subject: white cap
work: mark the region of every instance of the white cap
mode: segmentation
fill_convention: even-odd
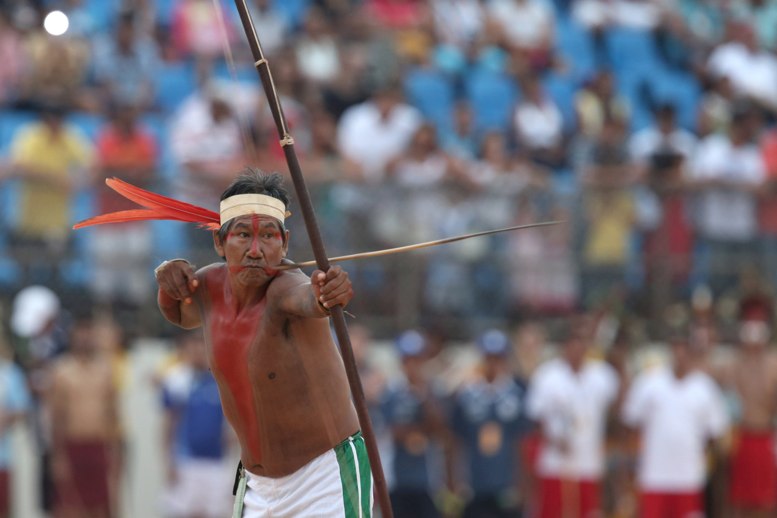
[[[46,286],[32,285],[21,290],[14,299],[11,320],[12,331],[17,335],[24,338],[34,337],[43,331],[45,327],[58,313],[60,309],[60,302],[58,296]]]

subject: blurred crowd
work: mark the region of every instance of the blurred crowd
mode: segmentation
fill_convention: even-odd
[[[331,257],[542,220],[559,224],[492,236],[402,256],[346,263],[357,293],[352,305],[364,354],[362,376],[378,430],[398,516],[539,516],[578,516],[599,508],[608,516],[674,517],[706,507],[709,516],[774,516],[774,375],[769,353],[777,259],[777,0],[246,0],[273,75]],[[215,210],[219,193],[245,165],[286,172],[285,161],[234,5],[225,0],[7,0],[0,2],[0,297],[11,334],[0,367],[0,432],[28,416],[41,453],[41,506],[61,505],[63,516],[107,516],[126,470],[127,438],[117,426],[118,394],[126,390],[127,349],[138,337],[173,336],[156,311],[153,268],[164,259],[183,256],[200,266],[216,260],[209,233],[172,222],[132,223],[74,231],[71,224],[96,214],[135,207],[103,185],[109,176]],[[156,376],[164,421],[168,494],[161,507],[171,516],[191,516],[204,500],[222,517],[218,480],[230,480],[230,443],[197,338],[181,335],[173,358]],[[310,259],[301,218],[292,201],[292,258]],[[7,433],[0,447],[0,505],[8,500],[9,447]],[[53,9],[64,12],[69,24],[60,36],[44,31],[44,19]],[[387,362],[374,360],[369,338],[396,343]],[[653,342],[670,343],[669,355],[652,355]]]
[[[482,324],[499,324],[516,317],[560,315],[579,308],[617,308],[653,322],[700,290],[710,290],[716,298],[736,291],[744,275],[770,287],[777,279],[777,229],[773,212],[777,158],[777,28],[777,4],[770,0],[439,0],[252,0],[248,3],[271,68],[331,256],[516,224],[554,219],[562,224],[485,238],[410,256],[348,264],[359,285],[358,313],[380,325],[383,333],[433,320],[455,327],[463,314],[477,317]],[[184,255],[203,265],[214,259],[208,232],[172,223],[139,223],[71,232],[71,223],[95,214],[134,206],[108,191],[102,180],[111,176],[212,209],[224,187],[245,164],[285,172],[285,162],[234,6],[225,0],[39,0],[35,2],[8,0],[0,11],[0,52],[4,57],[0,85],[0,151],[4,221],[0,238],[0,286],[7,297],[29,283],[43,283],[56,288],[70,301],[87,301],[137,314],[153,297],[150,269],[163,258]],[[64,11],[70,25],[57,37],[44,31],[42,20],[53,9]],[[304,239],[296,239],[295,258],[310,258]],[[300,218],[292,218],[292,233],[304,233]]]

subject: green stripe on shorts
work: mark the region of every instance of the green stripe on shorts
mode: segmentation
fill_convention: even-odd
[[[371,518],[372,486],[372,480],[369,461],[364,440],[360,431],[353,435],[335,447],[335,451],[339,467],[344,499],[345,518]]]

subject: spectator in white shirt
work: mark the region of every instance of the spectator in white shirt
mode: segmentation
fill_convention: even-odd
[[[605,425],[608,410],[617,399],[619,383],[615,370],[603,361],[586,359],[590,343],[590,326],[582,319],[573,319],[559,358],[553,359],[539,367],[532,378],[528,395],[527,409],[529,417],[538,422],[541,428],[542,440],[537,467],[540,483],[538,518],[557,518],[562,516],[585,518],[601,515],[600,483],[604,470],[604,447]]]
[[[668,102],[657,107],[655,111],[655,125],[646,128],[634,134],[629,143],[629,150],[632,160],[643,167],[647,167],[656,154],[668,154],[679,155],[686,163],[692,156],[696,146],[696,138],[692,133],[677,126],[676,121],[676,107]]]
[[[752,27],[747,23],[733,23],[728,27],[729,37],[728,41],[717,47],[711,54],[707,63],[707,68],[712,77],[728,77],[739,94],[747,97],[767,109],[776,112],[777,108],[777,58],[771,53],[759,47],[756,35]]]
[[[547,67],[552,61],[552,51],[555,39],[555,18],[553,10],[543,0],[493,0],[487,3],[487,12],[489,20],[499,32],[505,46],[522,59],[535,70],[541,70]]]
[[[714,134],[705,138],[698,146],[691,163],[689,183],[696,192],[694,217],[698,239],[695,263],[694,284],[710,283],[714,289],[723,289],[736,281],[737,271],[732,271],[731,264],[740,264],[753,255],[758,229],[756,193],[765,180],[765,167],[762,155],[754,140],[759,122],[751,108],[746,105],[737,105],[734,109],[728,134]]]
[[[343,113],[338,126],[338,145],[343,155],[359,164],[363,170],[367,181],[378,182],[383,179],[387,164],[403,152],[422,122],[422,117],[418,110],[402,101],[401,91],[395,86],[383,86],[376,90],[368,100],[362,103],[352,106]]]
[[[644,518],[684,518],[704,516],[702,494],[706,476],[705,450],[710,440],[721,438],[726,432],[729,424],[722,393],[709,376],[697,368],[698,347],[686,335],[671,338],[672,368],[656,367],[639,375],[626,396],[622,416],[625,423],[641,432],[641,446],[637,471],[637,482],[640,493],[640,515]]]
[[[531,158],[535,162],[550,167],[559,167],[564,161],[564,150],[563,117],[556,103],[545,93],[539,80],[535,75],[531,74],[525,76],[521,83],[522,99],[515,110],[514,119],[514,124],[516,135],[519,145]]]

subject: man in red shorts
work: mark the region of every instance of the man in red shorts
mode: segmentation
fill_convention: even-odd
[[[619,381],[614,369],[603,361],[586,357],[591,344],[592,323],[586,318],[577,318],[571,320],[559,357],[546,362],[536,370],[531,380],[527,398],[527,414],[540,425],[542,438],[537,464],[537,471],[540,477],[540,486],[537,516],[541,518],[596,518],[602,515],[600,485],[605,466],[604,446],[605,424],[608,413],[619,397]]]
[[[731,380],[739,402],[740,414],[732,452],[730,480],[730,502],[738,518],[773,517],[777,508],[777,467],[774,448],[775,434],[774,424],[777,411],[777,359],[766,350],[770,340],[770,329],[764,320],[754,319],[743,322],[740,327],[740,349],[732,366]]]
[[[699,351],[686,336],[677,335],[671,338],[672,367],[652,367],[639,375],[630,388],[623,406],[623,419],[625,424],[639,431],[641,435],[637,480],[640,493],[639,504],[641,518],[700,518],[704,516],[702,494],[706,476],[705,451],[709,441],[722,437],[727,430],[728,420],[722,394],[711,377],[698,368]]]
[[[372,505],[372,483],[369,464],[341,358],[331,336],[328,319],[330,307],[347,304],[354,295],[347,275],[339,266],[307,276],[298,270],[275,270],[285,259],[290,237],[284,225],[289,200],[280,175],[247,170],[222,193],[220,207],[220,229],[212,234],[215,248],[224,261],[195,270],[186,260],[165,261],[155,272],[159,287],[158,303],[164,318],[183,328],[203,327],[211,369],[217,383],[225,415],[236,433],[241,447],[241,479],[238,485],[234,516],[303,518],[318,516],[370,518]]]

